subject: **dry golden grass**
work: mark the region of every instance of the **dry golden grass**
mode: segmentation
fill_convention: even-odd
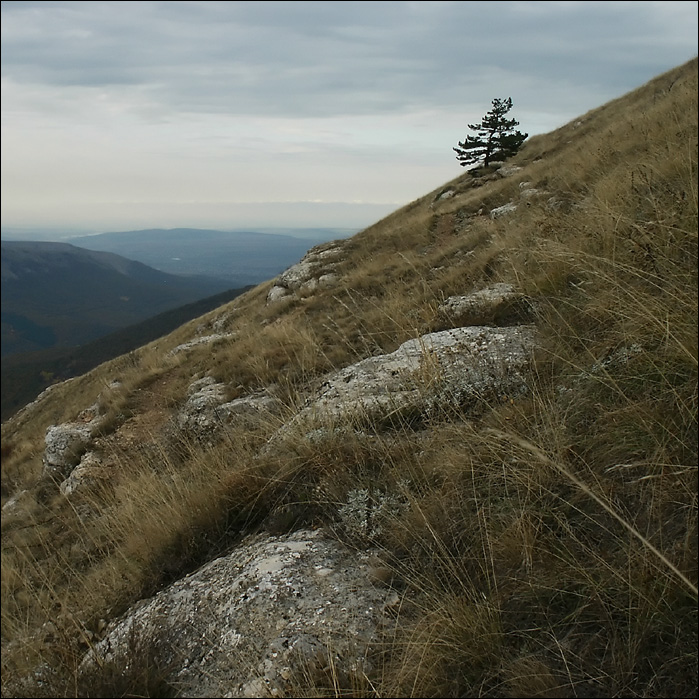
[[[294,696],[697,696],[697,64],[695,60],[549,134],[530,139],[513,161],[523,169],[505,179],[491,172],[462,175],[345,242],[337,286],[267,306],[268,282],[150,345],[51,390],[37,405],[2,426],[2,497],[18,496],[18,505],[3,511],[2,572],[3,695],[11,696],[166,696],[175,690],[164,681],[164,670],[145,652],[126,677],[122,668],[108,668],[87,687],[76,681],[75,665],[105,620],[234,545],[244,533],[261,529],[280,533],[313,523],[358,548],[379,547],[383,579],[400,593],[399,624],[376,647],[376,670],[371,676],[302,678]],[[529,395],[491,405],[477,419],[450,408],[432,416],[399,415],[393,421],[329,422],[319,440],[308,440],[302,425],[287,431],[281,445],[260,455],[260,447],[299,409],[323,373],[394,348],[406,340],[446,326],[437,308],[448,296],[467,293],[494,282],[510,282],[529,298],[541,339]],[[71,420],[99,399],[104,422],[94,444],[117,464],[117,477],[73,499],[38,492],[44,434],[49,425]],[[169,426],[192,381],[206,375],[226,384],[230,399],[268,387],[283,401],[280,414],[250,427],[230,427],[214,445],[173,438]],[[232,336],[173,355],[176,346],[216,331]],[[492,221],[488,210],[513,200],[517,212]],[[25,682],[35,668],[44,666],[47,685]],[[426,390],[437,379],[428,369],[414,380]],[[539,196],[521,197],[521,181],[541,190]],[[372,514],[366,522],[357,516],[360,506]]]

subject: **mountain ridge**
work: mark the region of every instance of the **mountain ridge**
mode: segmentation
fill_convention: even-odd
[[[244,288],[230,290],[164,312],[98,338],[78,347],[61,348],[4,356],[2,364],[1,412],[3,421],[36,398],[43,390],[56,383],[84,373],[98,365],[120,355],[137,349],[141,346],[171,331],[184,323],[229,301],[244,292]]]
[[[109,332],[167,310],[225,290],[229,287],[226,281],[205,277],[184,277],[163,273],[138,262],[107,252],[89,251],[66,243],[2,241],[2,311],[3,317],[2,356],[54,346],[73,346],[83,344]]]
[[[113,252],[142,262],[162,271],[177,274],[196,274],[226,279],[233,288],[260,283],[274,276],[299,260],[308,250],[320,241],[313,238],[294,237],[275,233],[264,233],[248,231],[221,231],[213,229],[176,228],[172,229],[148,229],[107,233],[71,238],[71,244],[87,249]],[[328,236],[334,229],[323,229]]]

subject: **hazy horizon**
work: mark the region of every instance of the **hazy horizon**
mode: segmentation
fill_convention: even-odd
[[[215,229],[333,227],[363,229],[463,173],[453,148],[490,109],[494,98],[511,98],[520,129],[531,136],[549,132],[695,57],[697,53],[697,2],[246,2],[6,2],[2,2],[2,190],[0,199],[2,227],[105,231],[184,227]]]
[[[137,228],[114,230],[93,230],[88,228],[82,229],[77,228],[21,226],[15,227],[8,226],[3,228],[0,234],[0,239],[4,242],[63,242],[70,243],[73,239],[85,237],[132,232],[143,230],[158,230],[171,231],[183,229],[191,229],[195,231],[210,230],[226,233],[254,233],[262,235],[280,235],[303,239],[323,241],[333,238],[342,238],[350,236],[362,229],[353,227],[319,226],[285,227],[257,227],[251,226],[225,229],[209,227],[205,228],[185,226]]]
[[[168,230],[181,228],[204,229],[232,232],[239,231],[265,232],[284,231],[283,235],[291,235],[290,231],[337,229],[359,231],[371,225],[405,204],[357,205],[344,203],[330,204],[275,203],[262,204],[228,205],[227,209],[235,208],[238,214],[231,216],[216,216],[216,207],[212,206],[210,215],[186,216],[179,218],[176,211],[164,216],[152,212],[139,215],[132,210],[113,217],[106,216],[102,224],[98,220],[74,224],[66,223],[54,223],[54,219],[49,218],[45,221],[39,218],[33,221],[27,222],[4,218],[0,227],[0,238],[7,241],[16,234],[21,239],[31,239],[27,236],[48,234],[55,240],[76,236],[149,229],[163,229]]]

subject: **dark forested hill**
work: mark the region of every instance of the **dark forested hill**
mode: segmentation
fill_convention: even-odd
[[[172,331],[192,319],[200,316],[232,300],[247,289],[242,288],[229,290],[165,312],[99,338],[80,347],[54,348],[23,354],[16,354],[3,358],[1,374],[0,409],[0,419],[4,421],[37,396],[46,388],[53,383],[80,375],[113,358],[132,351]]]
[[[2,356],[57,347],[74,347],[163,312],[224,291],[231,286],[225,280],[201,277],[186,277],[163,273],[138,262],[110,253],[85,250],[65,243],[43,242],[3,242],[1,275],[2,293]]]

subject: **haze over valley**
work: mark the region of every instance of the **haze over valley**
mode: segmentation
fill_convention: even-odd
[[[89,251],[65,243],[2,241],[2,356],[55,347],[74,347],[167,310],[225,291],[233,285],[221,279],[203,276],[184,276],[165,273],[113,253]]]
[[[268,280],[299,260],[308,249],[321,242],[348,236],[356,230],[335,229],[299,230],[296,235],[242,231],[226,231],[179,228],[175,229],[157,229],[106,233],[95,235],[74,237],[70,239],[71,244],[88,249],[112,252],[141,262],[164,272],[182,275],[203,275],[227,280],[231,286],[239,287]]]

